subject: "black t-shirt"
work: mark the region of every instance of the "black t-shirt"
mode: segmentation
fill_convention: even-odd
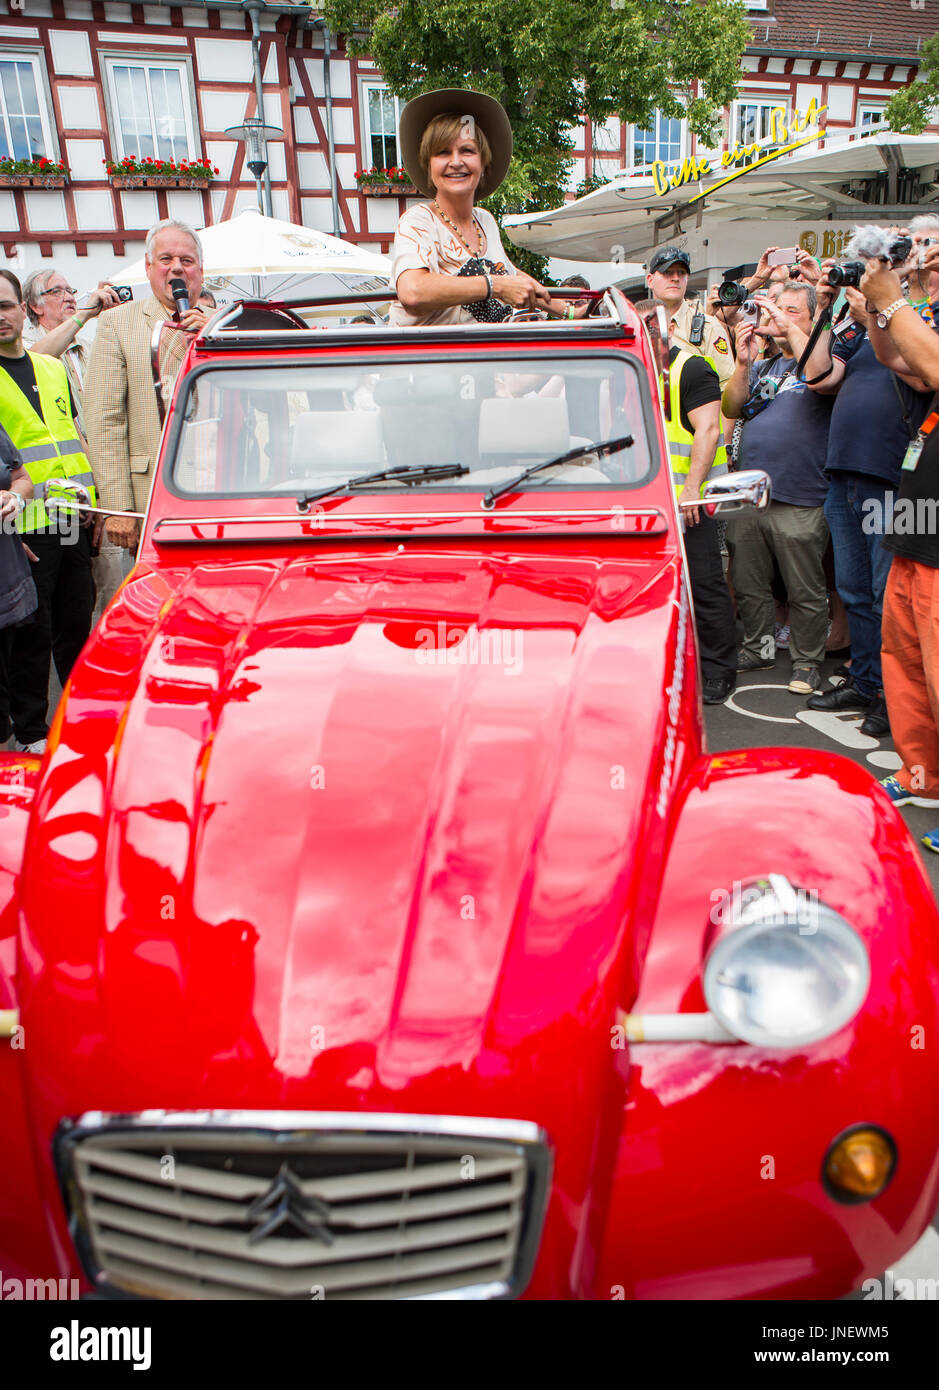
[[[5,369],[41,418],[42,412],[34,367],[29,355],[25,352],[21,358],[0,357],[0,368]],[[69,412],[74,419],[77,413],[68,383],[66,380],[67,404]]]
[[[899,486],[896,495],[889,490],[885,497],[886,508],[884,520],[885,530],[883,546],[894,554],[913,560],[933,568],[939,568],[939,422],[928,435],[915,470],[901,470]]]
[[[683,427],[688,433],[694,433],[687,412],[709,403],[721,401],[722,395],[719,377],[713,368],[703,357],[692,356],[684,363],[680,378],[680,420]],[[673,364],[680,350],[677,346],[670,350],[669,363]]]

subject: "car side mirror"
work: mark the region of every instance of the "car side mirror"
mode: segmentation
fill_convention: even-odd
[[[670,363],[669,322],[663,305],[657,305],[655,309],[655,318],[656,332],[652,343],[658,355],[659,374],[662,385],[662,400],[665,417],[670,422],[672,416]]]
[[[724,515],[744,510],[747,506],[759,510],[765,510],[769,504],[771,496],[771,484],[769,476],[763,470],[745,470],[718,476],[706,482],[701,492],[701,502],[705,504],[707,513]]]

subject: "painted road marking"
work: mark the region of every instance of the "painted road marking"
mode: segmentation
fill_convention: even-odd
[[[737,686],[734,692],[723,702],[726,707],[743,716],[763,721],[784,724],[794,724],[798,722],[795,718],[771,716],[740,708],[735,702],[736,697],[753,690],[763,691],[774,689],[788,691],[788,685],[756,684],[747,686]]]
[[[863,751],[878,749],[879,741],[860,732],[860,724],[864,716],[859,717],[853,713],[848,716],[830,712],[805,708],[797,712],[797,719],[829,737],[845,747]]]

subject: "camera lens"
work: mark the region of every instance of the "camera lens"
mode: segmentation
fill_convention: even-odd
[[[865,265],[860,262],[847,262],[842,265],[830,268],[828,275],[829,283],[834,286],[859,287],[861,279],[865,271]]]
[[[718,299],[723,306],[733,306],[742,304],[747,297],[748,291],[744,286],[731,280],[723,282],[718,288]]]

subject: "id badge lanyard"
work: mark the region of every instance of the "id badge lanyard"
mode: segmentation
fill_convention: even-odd
[[[905,471],[915,471],[925,444],[932,431],[939,422],[939,411],[933,410],[924,421],[915,437],[909,445],[900,468]]]

